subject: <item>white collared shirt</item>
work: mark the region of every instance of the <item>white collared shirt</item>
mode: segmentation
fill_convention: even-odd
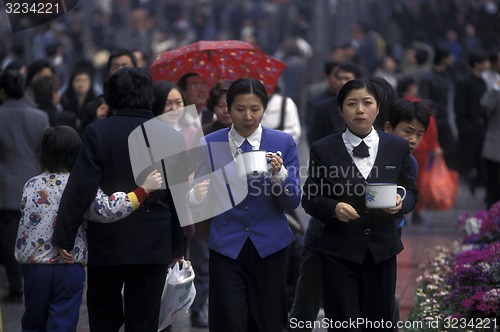
[[[230,129],[228,133],[228,141],[231,153],[234,159],[241,152],[240,147],[244,143],[245,139],[249,142],[252,147],[252,150],[259,150],[261,142],[262,134],[262,127],[261,125],[250,135],[246,138],[240,135],[234,128],[234,123]],[[288,176],[288,172],[284,164],[280,170],[277,174],[269,176],[272,183],[282,183]],[[199,206],[203,200],[197,200],[194,194],[194,188],[191,188],[188,194],[188,201],[190,206],[193,207]]]
[[[240,153],[239,149],[246,139],[250,144],[252,146],[252,150],[259,150],[260,148],[262,133],[262,127],[261,125],[250,135],[246,138],[242,136],[235,130],[234,125],[232,125],[228,133],[228,139],[230,146],[231,155],[235,156]]]
[[[343,141],[346,147],[349,154],[353,160],[355,164],[365,179],[367,179],[374,165],[376,157],[378,152],[379,140],[379,136],[376,130],[372,127],[371,131],[363,140],[354,134],[347,128],[345,132],[342,135]],[[369,149],[370,156],[363,158],[358,157],[354,157],[353,152],[353,148],[359,145],[361,141],[365,142]]]

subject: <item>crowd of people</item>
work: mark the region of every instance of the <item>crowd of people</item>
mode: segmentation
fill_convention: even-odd
[[[457,170],[472,192],[485,186],[487,207],[500,199],[500,160],[498,154],[500,110],[500,36],[488,30],[489,15],[499,15],[498,1],[489,0],[474,2],[473,11],[461,16],[468,7],[456,1],[424,1],[421,7],[410,1],[392,11],[400,25],[402,12],[410,17],[419,10],[429,15],[450,8],[458,15],[433,35],[410,33],[399,43],[363,24],[351,24],[348,42],[336,44],[323,60],[323,80],[312,84],[310,72],[313,49],[308,41],[308,10],[304,10],[286,38],[264,42],[256,24],[258,4],[252,7],[251,18],[232,30],[236,37],[253,43],[280,57],[288,66],[272,94],[256,79],[222,80],[210,87],[199,73],[187,72],[176,82],[152,80],[147,71],[154,54],[200,39],[210,32],[210,24],[202,25],[204,12],[194,11],[192,21],[180,15],[169,19],[164,28],[175,39],[152,40],[163,31],[148,26],[148,6],[135,8],[130,15],[136,25],[111,38],[111,24],[123,24],[118,14],[110,24],[101,18],[104,13],[96,8],[92,29],[92,57],[77,57],[85,52],[85,43],[55,22],[36,30],[32,49],[12,41],[9,53],[3,55],[0,77],[0,163],[0,190],[8,194],[0,197],[0,252],[7,274],[10,289],[1,301],[24,303],[23,329],[60,325],[76,327],[86,273],[90,331],[117,331],[123,325],[130,331],[156,331],[162,290],[169,263],[188,258],[193,264],[197,294],[191,309],[191,325],[218,331],[268,331],[297,330],[295,322],[314,321],[322,305],[327,317],[339,322],[359,317],[375,320],[398,320],[398,306],[395,291],[397,254],[402,251],[401,232],[404,224],[424,222],[418,211],[427,208],[417,200],[422,178],[435,158],[444,158],[449,169]],[[138,183],[130,164],[128,134],[156,116],[172,143],[190,152],[167,164],[155,164],[143,172]],[[251,150],[268,150],[269,173],[246,179],[249,194],[240,201],[231,195],[231,178],[241,176],[231,168],[220,183],[206,176]],[[168,168],[185,171],[185,180],[190,186],[186,204],[194,211],[213,209],[213,204],[230,198],[230,208],[197,224],[181,227],[167,176]],[[393,182],[406,187],[406,197],[398,192],[395,208],[367,209],[364,193],[350,191],[353,185],[368,182]],[[306,183],[300,188],[298,143],[311,146]],[[306,230],[294,229],[290,219],[300,202],[310,218]],[[300,234],[298,263],[292,265],[291,250]],[[200,144],[226,146],[222,151],[194,150]],[[40,294],[40,279],[59,286]],[[121,39],[136,48],[118,48]],[[75,278],[70,282],[60,279],[69,273]],[[213,10],[225,7],[215,0]],[[186,110],[194,104],[195,115]],[[467,28],[459,32],[459,21]],[[66,300],[52,301],[53,295]]]

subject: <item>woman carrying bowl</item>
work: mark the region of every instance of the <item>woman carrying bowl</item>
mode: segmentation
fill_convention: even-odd
[[[204,136],[207,149],[200,151],[195,177],[195,185],[189,195],[190,204],[205,212],[211,208],[214,213],[208,241],[210,250],[209,267],[209,330],[214,331],[282,331],[286,324],[287,312],[285,285],[285,249],[295,239],[283,211],[295,209],[300,204],[299,164],[295,142],[289,134],[263,127],[261,121],[269,99],[264,86],[259,80],[244,78],[232,83],[227,93],[227,106],[233,122],[231,126]],[[236,165],[240,155],[257,150],[267,151],[266,169],[243,179]],[[208,180],[204,176],[220,173],[219,182],[215,175]]]

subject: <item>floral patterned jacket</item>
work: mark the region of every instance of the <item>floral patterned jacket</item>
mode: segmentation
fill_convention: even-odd
[[[21,204],[21,217],[16,241],[15,256],[19,263],[56,264],[61,264],[58,249],[52,245],[52,236],[62,194],[69,178],[69,173],[54,173],[45,172],[28,180],[24,186]],[[133,206],[129,195],[123,192],[117,192],[108,197],[100,188],[95,199],[85,216],[89,221],[105,223],[117,221],[126,217],[138,206]],[[87,241],[84,229],[79,227],[74,247],[72,251],[76,263],[87,264]]]

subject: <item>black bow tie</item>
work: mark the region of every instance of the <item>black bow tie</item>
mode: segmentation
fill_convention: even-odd
[[[356,157],[363,158],[368,157],[370,156],[369,151],[369,149],[365,142],[362,140],[360,144],[357,146],[353,148],[353,156]]]

